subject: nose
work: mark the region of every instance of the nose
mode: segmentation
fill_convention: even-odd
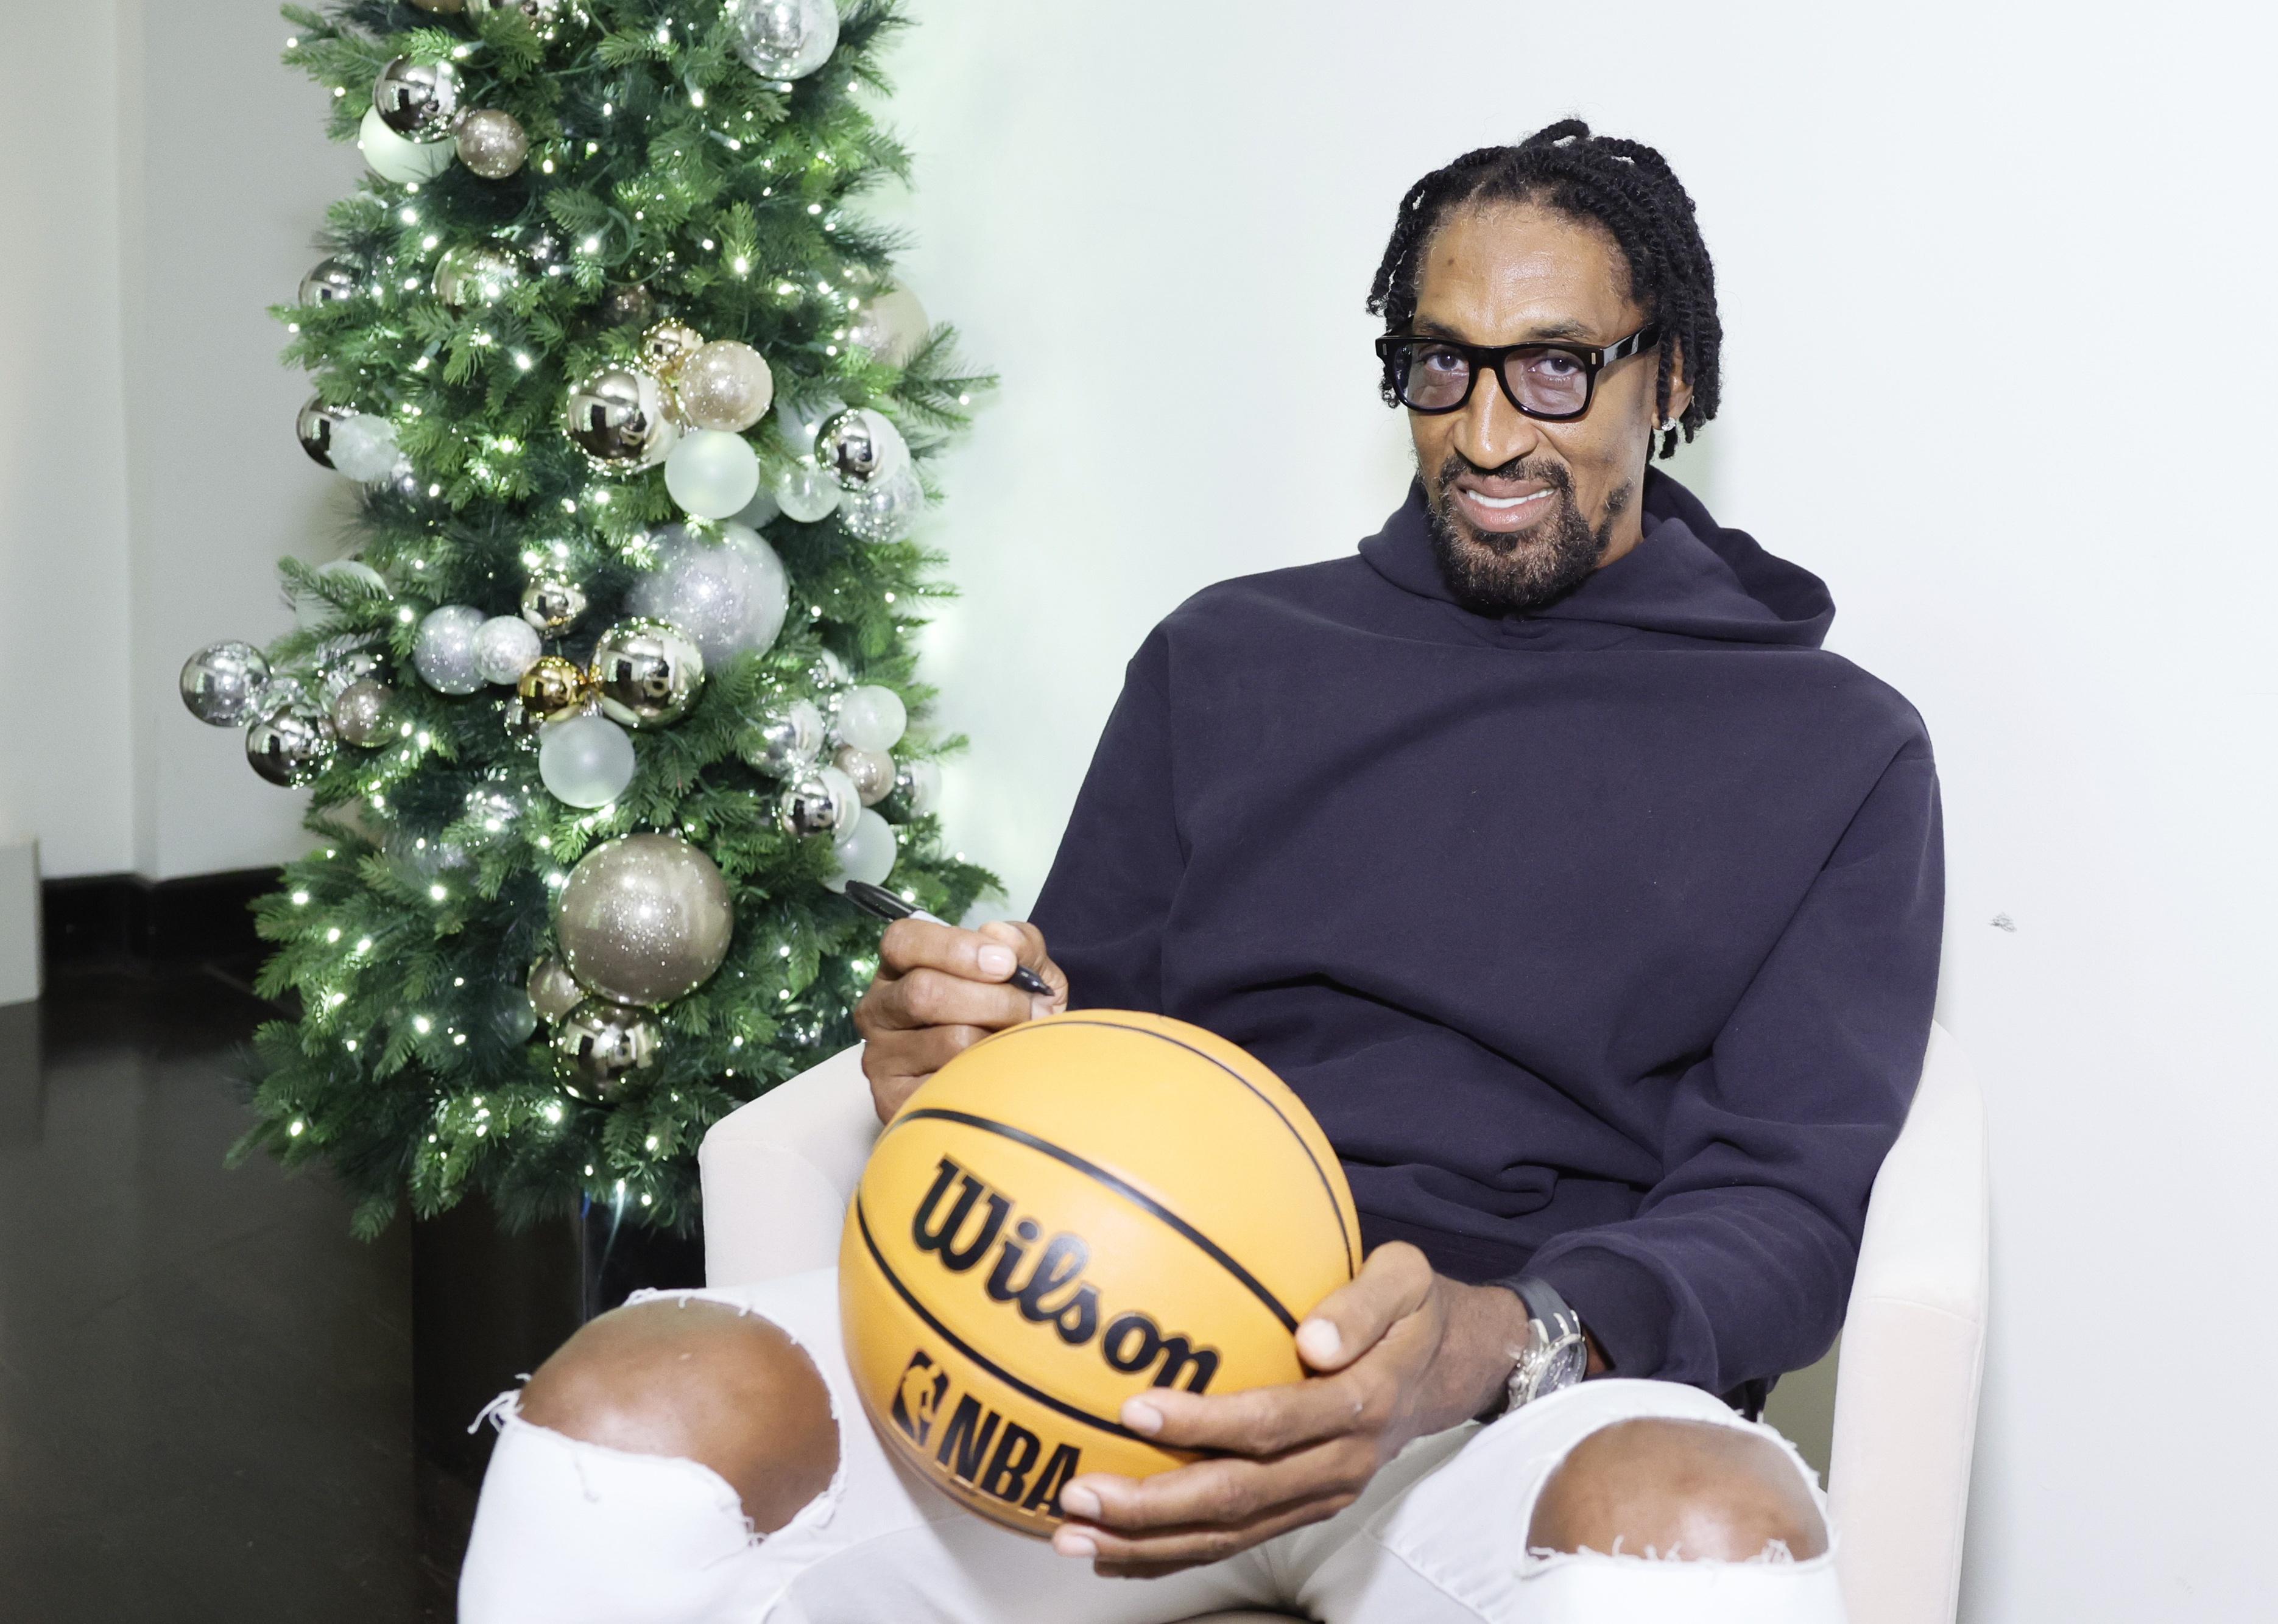
[[[1541,443],[1541,432],[1536,422],[1517,410],[1506,395],[1499,379],[1487,372],[1477,377],[1471,397],[1460,414],[1452,438],[1454,448],[1480,469],[1493,469],[1531,454]]]

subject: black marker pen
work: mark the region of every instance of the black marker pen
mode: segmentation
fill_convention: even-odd
[[[852,879],[845,883],[845,893],[850,900],[872,915],[890,921],[907,918],[940,925],[947,922],[906,902],[885,888]],[[1051,987],[1028,967],[1017,964],[1009,979],[1011,984],[1032,995],[1051,998],[1056,995]]]

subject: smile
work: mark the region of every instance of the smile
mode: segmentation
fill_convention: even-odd
[[[1552,493],[1547,489],[1524,496],[1502,498],[1489,497],[1474,491],[1465,489],[1462,493],[1468,500],[1479,506],[1497,511],[1506,511],[1517,508],[1525,504],[1540,500]]]

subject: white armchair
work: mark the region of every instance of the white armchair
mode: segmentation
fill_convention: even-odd
[[[1949,1033],[1934,1026],[1915,1101],[1875,1185],[1844,1333],[1836,1396],[1828,1490],[1840,1542],[1838,1564],[1853,1624],[1952,1624],[1955,1613],[1988,1302],[1986,1164],[1983,1104],[1970,1064]],[[836,1260],[843,1216],[879,1128],[856,1048],[841,1053],[721,1120],[700,1147],[708,1280],[716,1285],[746,1284],[826,1266]],[[1219,1614],[1213,1624],[1265,1615]]]

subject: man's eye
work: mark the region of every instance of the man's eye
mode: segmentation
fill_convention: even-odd
[[[1558,352],[1548,352],[1536,357],[1530,362],[1529,370],[1540,377],[1556,379],[1564,379],[1578,376],[1582,370],[1580,364],[1575,358]]]
[[[1448,374],[1460,373],[1466,365],[1461,356],[1454,352],[1441,349],[1422,351],[1416,363],[1424,370]]]

